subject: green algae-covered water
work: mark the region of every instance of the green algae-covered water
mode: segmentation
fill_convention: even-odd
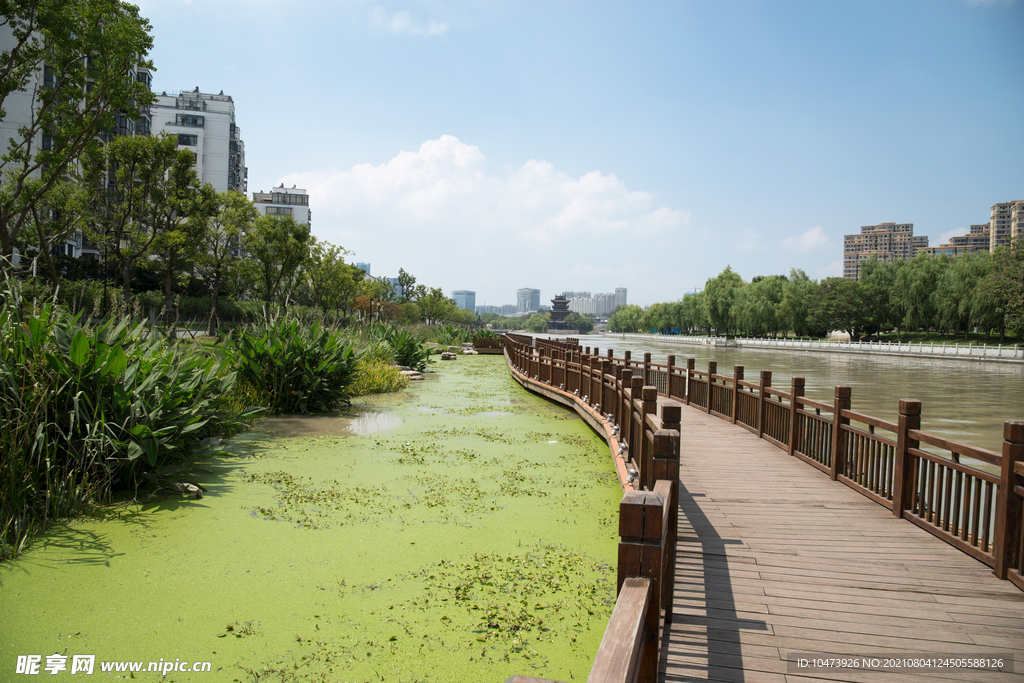
[[[439,371],[401,394],[359,400],[350,416],[269,419],[230,443],[235,457],[216,460],[199,478],[208,491],[200,501],[175,497],[111,512],[106,520],[84,520],[57,526],[18,560],[0,564],[0,681],[15,680],[18,655],[41,655],[40,672],[52,681],[70,675],[72,655],[95,655],[95,676],[180,681],[466,681],[499,683],[514,673],[572,681],[585,679],[614,603],[617,501],[622,497],[605,444],[574,414],[527,393],[508,377],[502,357],[463,356],[433,365]],[[146,673],[146,664],[157,660],[211,663],[209,673]],[[101,662],[144,661],[139,674],[101,672]],[[49,676],[46,656],[67,655],[67,670]]]

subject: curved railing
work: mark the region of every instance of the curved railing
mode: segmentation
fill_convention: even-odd
[[[900,400],[898,422],[890,422],[851,410],[851,387],[835,387],[833,402],[815,401],[804,396],[804,377],[794,377],[789,387],[772,387],[772,372],[762,371],[755,382],[745,378],[745,368],[737,364],[730,374],[721,373],[713,360],[706,371],[696,369],[693,357],[680,367],[672,354],[665,364],[652,363],[650,353],[635,361],[628,350],[620,359],[613,352],[581,347],[576,339],[546,340],[517,336],[506,338],[506,353],[533,378],[558,383],[619,416],[618,407],[608,405],[608,387],[627,378],[631,386],[657,387],[657,393],[739,425],[848,486],[993,568],[994,574],[1024,589],[1024,421],[1006,421],[1002,453],[921,431],[921,401]]]

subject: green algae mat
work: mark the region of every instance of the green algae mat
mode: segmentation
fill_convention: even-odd
[[[208,491],[200,501],[178,497],[112,510],[105,520],[81,520],[56,527],[16,561],[0,564],[0,680],[31,680],[17,673],[36,669],[49,680],[77,680],[92,655],[93,676],[178,681],[464,681],[500,683],[513,674],[585,681],[615,600],[616,507],[621,495],[605,444],[575,414],[526,392],[509,378],[501,356],[461,356],[455,361],[434,363],[435,373],[401,394],[359,399],[348,416],[267,419],[229,444],[234,456],[211,462],[199,478]],[[207,662],[209,672],[187,672],[191,665]],[[152,661],[162,673],[146,671]]]

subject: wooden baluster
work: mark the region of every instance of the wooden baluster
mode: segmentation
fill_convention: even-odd
[[[597,402],[599,403],[599,412],[603,415],[611,412],[610,407],[612,400],[610,393],[610,389],[606,387],[606,376],[611,375],[612,371],[612,363],[610,359],[603,359],[601,366],[601,391]]]
[[[619,428],[620,432],[618,439],[620,443],[623,441],[626,428],[625,424],[629,420],[624,418],[624,415],[629,416],[625,409],[626,390],[630,385],[632,375],[632,371],[626,367],[618,367],[618,374],[617,391],[614,411],[616,424]]]
[[[674,398],[673,389],[673,383],[675,368],[675,355],[667,355],[667,370],[666,393],[670,398]]]
[[[899,403],[899,414],[897,430],[897,443],[893,478],[893,515],[901,518],[904,510],[913,510],[915,506],[915,494],[917,485],[916,476],[915,458],[908,453],[909,448],[919,448],[919,441],[909,438],[908,431],[920,429],[921,419],[921,401],[913,399],[901,399]]]
[[[645,351],[643,359],[643,377],[645,385],[650,382],[650,374],[651,353]]]
[[[708,366],[707,403],[706,412],[710,414],[714,401],[715,392],[714,389],[714,380],[713,376],[717,373],[717,361],[709,361]]]
[[[849,475],[846,470],[845,453],[846,436],[842,426],[849,425],[850,420],[842,416],[842,411],[850,410],[852,390],[851,386],[837,386],[834,390],[834,400],[832,425],[833,429],[831,447],[831,460],[830,477],[834,482],[840,474]]]
[[[691,401],[691,381],[692,373],[695,368],[695,358],[687,358],[686,366],[685,385],[685,401],[686,405],[690,405]]]
[[[740,383],[744,378],[744,365],[734,365],[733,388],[731,411],[731,422],[736,425],[739,401]]]
[[[635,373],[631,378],[630,393],[630,434],[629,434],[627,459],[633,459],[639,469],[640,466],[641,442],[643,435],[643,424],[642,401],[643,378]]]
[[[760,374],[759,392],[758,401],[758,438],[763,437],[764,431],[766,410],[765,405],[766,398],[765,389],[771,386],[771,382],[772,372],[764,369]]]
[[[788,453],[791,455],[796,451],[799,440],[799,431],[800,427],[799,414],[799,405],[798,398],[803,397],[805,390],[805,381],[804,377],[793,377],[791,381],[791,398],[789,438]],[[814,458],[815,454],[807,454]]]
[[[1016,479],[1015,467],[1018,462],[1024,461],[1024,421],[1006,421],[1004,425],[1004,437],[999,488],[997,494],[994,547],[995,561],[993,571],[998,578],[1006,580],[1009,567],[1019,568],[1021,564],[1020,547],[1022,516],[1024,512],[1024,499],[1014,491]]]

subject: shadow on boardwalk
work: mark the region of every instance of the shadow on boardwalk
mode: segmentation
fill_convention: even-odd
[[[662,680],[673,682],[694,680],[774,682],[824,680],[859,681],[1024,681],[1024,674],[964,670],[894,671],[847,670],[790,671],[788,660],[800,653],[825,653],[856,657],[957,656],[1010,658],[1024,672],[1024,593],[1008,582],[996,580],[988,567],[801,462],[739,428],[692,408],[682,409],[680,511],[674,622],[670,631],[670,645],[661,662]]]

